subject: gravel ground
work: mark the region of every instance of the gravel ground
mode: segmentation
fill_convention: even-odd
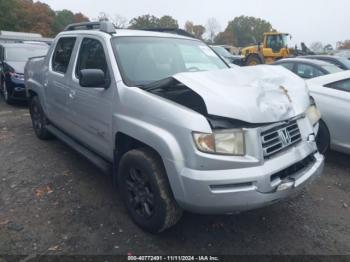
[[[328,157],[324,174],[298,196],[278,204],[265,208],[230,216],[203,216],[186,213],[177,226],[160,235],[147,234],[134,225],[128,216],[117,193],[113,188],[111,178],[104,175],[90,163],[58,140],[45,142],[37,139],[32,130],[28,111],[25,105],[7,106],[0,98],[0,254],[24,255],[33,254],[56,254],[79,255],[114,254],[190,254],[272,254],[350,254],[350,156],[332,152]]]

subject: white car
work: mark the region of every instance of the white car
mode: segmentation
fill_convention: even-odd
[[[307,80],[311,95],[315,100],[318,107],[321,112],[322,118],[320,122],[320,128],[318,136],[318,140],[319,150],[324,153],[329,147],[334,150],[349,154],[350,154],[350,77],[350,70],[327,75]]]

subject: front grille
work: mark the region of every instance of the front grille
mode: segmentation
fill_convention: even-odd
[[[307,168],[311,165],[316,162],[316,159],[313,154],[311,155],[310,155],[304,159],[289,167],[271,176],[271,182],[277,179],[278,179],[282,180],[299,172]]]
[[[275,154],[301,141],[301,136],[299,128],[296,119],[285,123],[278,124],[273,127],[268,127],[264,129],[261,133],[263,153],[265,158],[269,158]]]

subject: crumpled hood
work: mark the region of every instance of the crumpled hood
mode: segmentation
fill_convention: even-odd
[[[6,63],[14,69],[16,73],[22,74],[24,73],[24,69],[26,62],[10,61],[6,61]]]
[[[182,83],[202,97],[207,107],[208,114],[241,120],[251,123],[265,123],[276,122],[286,120],[301,114],[306,111],[309,105],[309,96],[305,81],[300,78],[288,70],[280,66],[259,65],[250,67],[240,67],[228,69],[203,72],[180,73],[173,76],[177,81]]]

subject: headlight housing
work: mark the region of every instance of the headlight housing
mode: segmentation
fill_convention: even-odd
[[[306,116],[307,116],[310,122],[313,126],[317,124],[321,118],[321,114],[319,110],[318,109],[315,104],[313,105],[311,105],[306,112]]]
[[[23,80],[24,80],[24,74],[19,74],[15,72],[11,72],[10,75],[12,79]]]
[[[197,132],[193,132],[193,138],[196,146],[198,150],[202,152],[215,154],[226,155],[233,155],[240,156],[245,155],[245,147],[244,134],[243,130],[239,129],[232,130],[216,130],[210,134]]]

